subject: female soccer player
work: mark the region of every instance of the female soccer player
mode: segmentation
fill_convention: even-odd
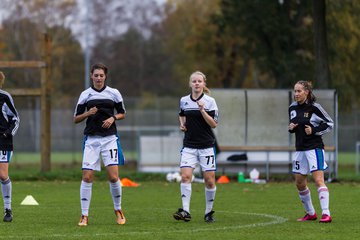
[[[299,195],[307,214],[302,218],[297,221],[317,220],[317,216],[311,200],[310,190],[307,186],[307,175],[312,174],[317,189],[322,211],[321,223],[328,223],[332,221],[329,209],[329,192],[324,180],[324,172],[327,168],[324,151],[324,144],[322,140],[322,135],[330,131],[333,127],[333,121],[320,104],[314,102],[317,100],[312,91],[312,86],[310,82],[306,81],[298,81],[294,87],[294,97],[295,101],[289,106],[289,124],[288,128],[290,133],[295,133],[296,139],[296,150],[292,170],[295,176],[295,180]]]
[[[125,109],[122,96],[119,91],[106,85],[106,81],[108,69],[105,65],[99,63],[92,66],[91,71],[92,86],[81,93],[76,108],[74,116],[74,122],[79,123],[86,119],[86,126],[84,132],[84,147],[82,169],[83,172],[80,190],[80,195],[82,215],[80,219],[79,226],[87,226],[88,220],[89,209],[91,198],[93,178],[93,170],[100,171],[100,155],[104,163],[110,184],[110,191],[112,196],[117,223],[123,225],[126,221],[121,206],[122,190],[118,174],[118,165],[124,165],[124,159],[116,127],[115,120],[125,119]],[[114,108],[118,112],[114,115]]]
[[[8,174],[8,165],[11,159],[13,152],[13,137],[18,129],[20,120],[12,98],[8,92],[1,90],[5,80],[5,75],[0,71],[0,105],[2,110],[2,114],[0,116],[0,177],[1,187],[4,205],[4,215],[3,222],[11,222],[13,218],[11,206],[12,188],[12,184]]]
[[[204,220],[209,223],[216,221],[213,216],[214,211],[212,210],[216,192],[215,177],[216,166],[215,155],[215,138],[211,128],[216,128],[218,121],[218,108],[214,98],[209,96],[209,90],[206,86],[206,76],[201,72],[197,71],[191,74],[189,83],[192,93],[181,98],[180,103],[180,110],[179,114],[180,130],[185,133],[181,153],[180,167],[181,173],[181,182],[180,186],[182,202],[183,207],[178,209],[173,215],[176,220],[191,221],[190,211],[191,187],[191,182],[193,171],[198,163],[201,167],[205,182],[205,194],[206,206]]]

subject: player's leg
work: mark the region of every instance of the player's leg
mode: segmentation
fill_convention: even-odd
[[[81,226],[87,226],[88,223],[89,209],[91,201],[92,192],[93,176],[93,171],[91,170],[83,170],[82,180],[80,188],[80,193],[81,213],[81,217],[78,225]]]
[[[80,197],[81,209],[82,215],[80,219],[79,226],[87,226],[88,222],[89,209],[91,200],[92,193],[93,175],[93,170],[100,170],[100,148],[98,147],[98,143],[99,139],[96,137],[85,137],[84,142],[84,147],[82,167],[82,180],[80,188]]]
[[[204,180],[205,184],[205,201],[206,203],[204,220],[210,223],[215,221],[215,218],[213,216],[214,212],[213,210],[213,206],[215,198],[216,190],[215,178],[216,164],[215,153],[213,148],[207,148],[209,149],[205,149],[199,150],[200,154],[200,164],[203,171]]]
[[[182,202],[182,208],[179,208],[178,211],[173,214],[173,217],[177,220],[191,221],[190,208],[190,203],[192,191],[191,182],[193,171],[197,163],[197,149],[183,148],[181,152],[180,169],[181,178],[180,189],[181,196]]]
[[[298,221],[316,220],[317,218],[312,202],[310,189],[308,188],[307,183],[307,174],[310,174],[308,161],[307,161],[305,152],[301,151],[299,151],[295,153],[293,163],[293,167],[292,171],[293,171],[295,178],[295,182],[298,192],[298,194],[300,198],[306,212],[306,214],[303,218],[299,218]]]
[[[210,222],[215,222],[215,218],[213,216],[214,212],[213,210],[213,206],[215,199],[216,190],[215,179],[215,171],[205,171],[203,173],[205,184],[205,201],[206,203],[204,220],[207,222],[212,223]]]
[[[111,195],[113,200],[114,210],[116,216],[116,220],[117,224],[122,225],[126,223],[126,219],[122,210],[121,201],[122,203],[122,188],[119,177],[119,165],[124,165],[124,159],[121,147],[120,148],[119,138],[114,135],[110,136],[104,138],[102,145],[101,155],[105,165],[108,177],[110,190]]]
[[[126,223],[126,219],[122,210],[121,201],[122,203],[122,188],[119,177],[118,176],[118,166],[116,165],[111,165],[113,166],[108,166],[106,167],[108,175],[110,190],[113,202],[115,215],[116,215],[116,222],[120,225],[122,225]]]
[[[3,221],[6,222],[11,222],[13,217],[12,212],[11,204],[12,194],[12,184],[8,174],[8,163],[10,160],[12,155],[12,151],[1,151],[0,158],[1,159],[0,164],[0,177],[1,187],[4,205],[4,216]]]
[[[190,213],[190,203],[192,191],[191,180],[193,173],[193,168],[185,167],[183,169],[182,167],[180,171],[181,175],[181,181],[180,186],[182,201],[182,205],[184,210]]]
[[[325,157],[324,150],[322,149],[316,149],[310,152],[309,151],[309,156],[312,160],[312,166],[315,166],[315,170],[312,173],[313,178],[315,182],[316,188],[317,186],[318,196],[320,201],[320,205],[322,210],[322,217],[320,221],[321,222],[327,223],[332,221],[332,219],[330,215],[329,204],[329,192],[324,180],[324,170],[327,169],[327,165],[324,158]]]

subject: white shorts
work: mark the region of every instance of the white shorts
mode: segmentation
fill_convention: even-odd
[[[295,152],[293,161],[292,166],[292,172],[304,175],[308,175],[312,172],[320,170],[326,170],[328,166],[325,160],[325,153],[323,149],[311,149],[313,150],[301,151],[297,151]]]
[[[0,163],[9,163],[11,159],[13,152],[14,151],[10,151],[0,150]]]
[[[101,169],[100,155],[103,161],[104,166],[119,165],[124,165],[124,161],[125,161],[119,139],[117,135],[104,136],[106,137],[98,136],[85,136],[84,143],[83,157],[82,170],[93,170],[100,171]]]
[[[202,171],[216,171],[216,161],[215,152],[214,148],[198,149],[188,148],[186,147],[181,150],[181,153],[180,168],[186,168],[186,167],[195,169],[196,165],[200,164]]]

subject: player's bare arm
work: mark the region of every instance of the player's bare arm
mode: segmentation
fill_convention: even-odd
[[[197,101],[197,103],[199,107],[199,109],[203,117],[207,123],[211,128],[216,128],[217,124],[217,122],[205,111],[204,104],[202,101]]]
[[[74,123],[79,123],[81,122],[90,116],[96,114],[96,113],[98,109],[95,107],[93,107],[88,110],[90,111],[85,112],[82,114],[78,115],[74,117]]]
[[[125,118],[125,114],[123,114],[119,113],[121,114],[116,114],[110,117],[103,121],[103,123],[102,127],[105,128],[110,128],[113,123],[117,120],[120,120]]]
[[[179,126],[180,130],[184,132],[187,131],[186,124],[186,117],[182,116],[179,117],[180,127]]]

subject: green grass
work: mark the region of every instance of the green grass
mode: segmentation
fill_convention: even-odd
[[[140,188],[123,188],[123,207],[128,222],[123,226],[116,225],[108,183],[104,181],[98,181],[94,183],[90,214],[89,226],[84,228],[76,226],[80,216],[79,186],[81,181],[53,181],[49,182],[35,181],[25,182],[13,181],[13,203],[14,219],[12,223],[0,223],[1,234],[0,239],[121,239],[262,239],[358,239],[360,232],[357,221],[360,208],[358,202],[358,197],[360,193],[360,185],[355,183],[337,184],[329,184],[330,194],[330,207],[334,221],[330,224],[321,224],[317,222],[296,222],[296,218],[301,217],[304,213],[294,185],[290,183],[270,183],[262,185],[233,183],[227,184],[218,184],[216,198],[214,207],[216,220],[215,224],[208,224],[203,221],[204,207],[204,184],[193,184],[191,207],[192,221],[187,223],[175,221],[172,217],[172,213],[181,205],[179,193],[179,184],[162,182],[141,182]],[[31,195],[39,202],[40,206],[24,206],[19,204],[27,195]],[[316,191],[311,183],[313,203],[319,215],[321,214],[317,197]]]

